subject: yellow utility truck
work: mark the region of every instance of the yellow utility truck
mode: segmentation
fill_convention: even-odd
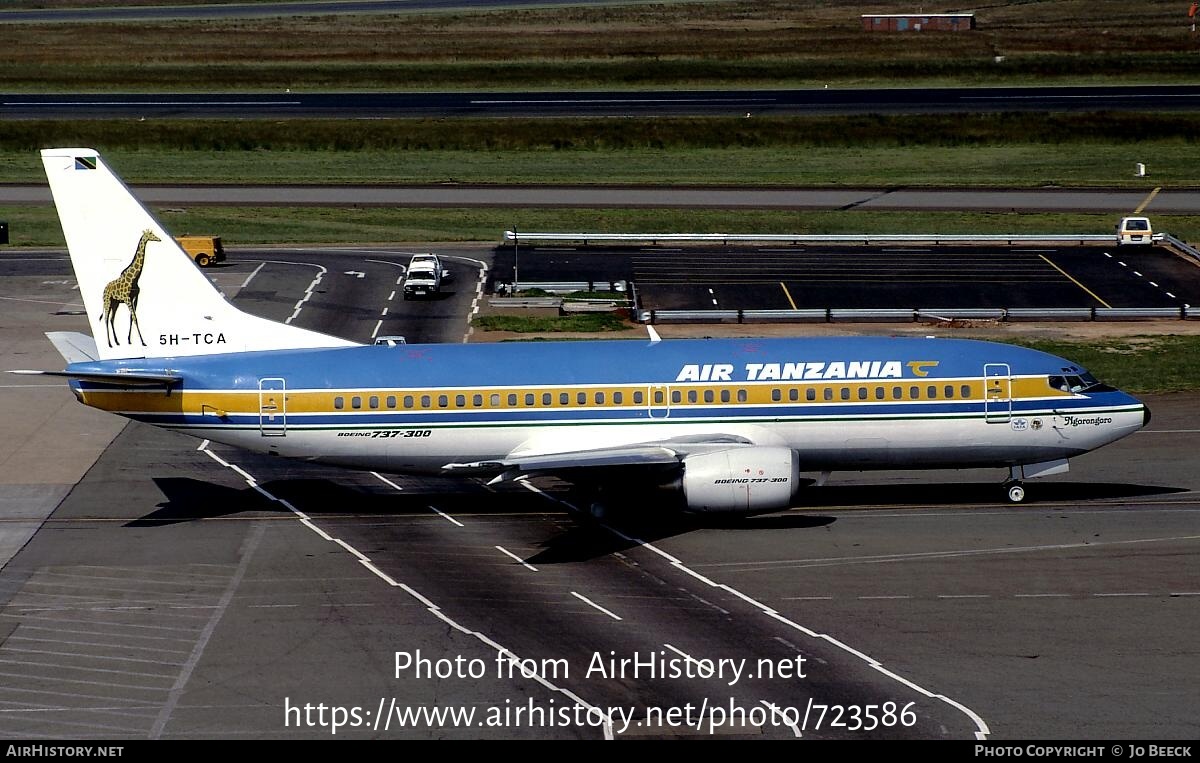
[[[224,261],[226,257],[220,236],[185,235],[176,237],[176,240],[188,255],[201,267],[205,267],[211,264]]]

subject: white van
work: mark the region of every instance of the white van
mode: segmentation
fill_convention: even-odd
[[[1117,245],[1151,245],[1153,241],[1153,232],[1149,217],[1126,217],[1121,219],[1116,228]]]

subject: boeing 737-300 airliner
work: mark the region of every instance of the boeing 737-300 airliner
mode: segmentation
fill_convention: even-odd
[[[383,472],[479,475],[497,482],[553,473],[582,484],[634,483],[672,490],[687,510],[753,513],[792,506],[802,472],[826,473],[834,470],[1004,468],[1009,500],[1024,499],[1023,479],[1066,471],[1068,460],[1137,431],[1150,417],[1143,403],[1100,382],[1069,360],[1028,349],[990,342],[925,338],[825,338],[621,341],[387,346],[364,345],[242,313],[229,303],[92,149],[52,149],[41,152],[93,334],[49,334],[68,362],[63,375],[81,402],[128,418],[261,453]]]

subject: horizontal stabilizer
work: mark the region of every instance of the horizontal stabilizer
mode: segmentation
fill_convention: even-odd
[[[94,383],[123,387],[170,387],[182,382],[182,377],[177,375],[164,373],[160,374],[141,372],[42,371],[38,370],[14,370],[9,373],[28,375],[42,375],[67,378]]]
[[[78,332],[47,332],[46,335],[68,364],[80,362],[97,361],[99,357],[95,341],[91,336]]]

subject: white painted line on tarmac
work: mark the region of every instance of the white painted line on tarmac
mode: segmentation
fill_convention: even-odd
[[[458,527],[465,527],[465,525],[453,517],[443,512],[429,504],[428,508]]]
[[[714,581],[692,570],[675,557],[644,540],[632,537],[608,525],[601,525],[610,532],[664,559],[675,569],[705,584],[734,596],[757,608],[765,615],[811,638],[824,641],[865,662],[869,667],[924,696],[942,701],[966,715],[976,727],[974,734],[977,740],[986,740],[992,731],[984,719],[967,706],[947,696],[934,693],[888,669],[879,661],[829,635],[817,632],[781,615],[775,610],[734,588]],[[566,503],[553,498],[528,482],[523,482],[526,488],[541,495],[552,502]]]
[[[287,508],[307,526],[325,540],[335,542],[352,551],[364,566],[388,585],[404,591],[425,605],[431,614],[462,633],[472,636],[518,665],[524,661],[513,652],[481,632],[468,629],[443,613],[437,605],[407,585],[392,578],[369,561],[362,562],[366,557],[342,540],[333,538],[314,524],[307,515],[285,500],[277,498],[258,485],[256,480],[243,470],[237,469],[252,487]],[[584,707],[589,715],[597,718],[606,740],[612,740],[614,736],[611,720],[597,707],[585,701],[575,693],[552,683],[541,675],[529,675],[522,672],[525,677],[530,678],[547,689],[565,696],[577,705]],[[220,459],[211,451],[204,449],[210,456],[232,468],[236,467]],[[206,440],[202,445],[208,445]]]
[[[437,514],[459,527],[464,527],[465,525],[453,517],[443,512],[431,505],[427,506]],[[377,478],[394,489],[399,492],[403,492],[403,489],[393,481],[376,472],[370,472]]]
[[[537,568],[526,562],[518,556],[501,546],[496,545],[495,548],[519,563],[528,569],[537,572]]]
[[[241,285],[241,288],[246,288],[254,277],[260,272],[263,267],[265,267],[266,262],[261,262],[257,268],[248,275]]]
[[[597,604],[588,598],[572,590],[571,594],[585,603],[618,621],[622,621],[622,618],[611,611]]]
[[[760,703],[767,707],[771,711],[772,715],[777,717],[782,721],[784,725],[791,729],[796,738],[802,738],[802,733],[796,721],[789,719],[786,713],[781,712],[778,706],[765,700],[760,700]]]
[[[296,304],[293,313],[283,323],[290,324],[298,316],[304,305],[313,294],[317,286],[322,280],[327,271],[325,267],[311,263],[305,263],[289,261],[262,260],[263,265],[268,263],[301,266],[315,268],[319,271],[317,275],[307,288],[304,295]]]

